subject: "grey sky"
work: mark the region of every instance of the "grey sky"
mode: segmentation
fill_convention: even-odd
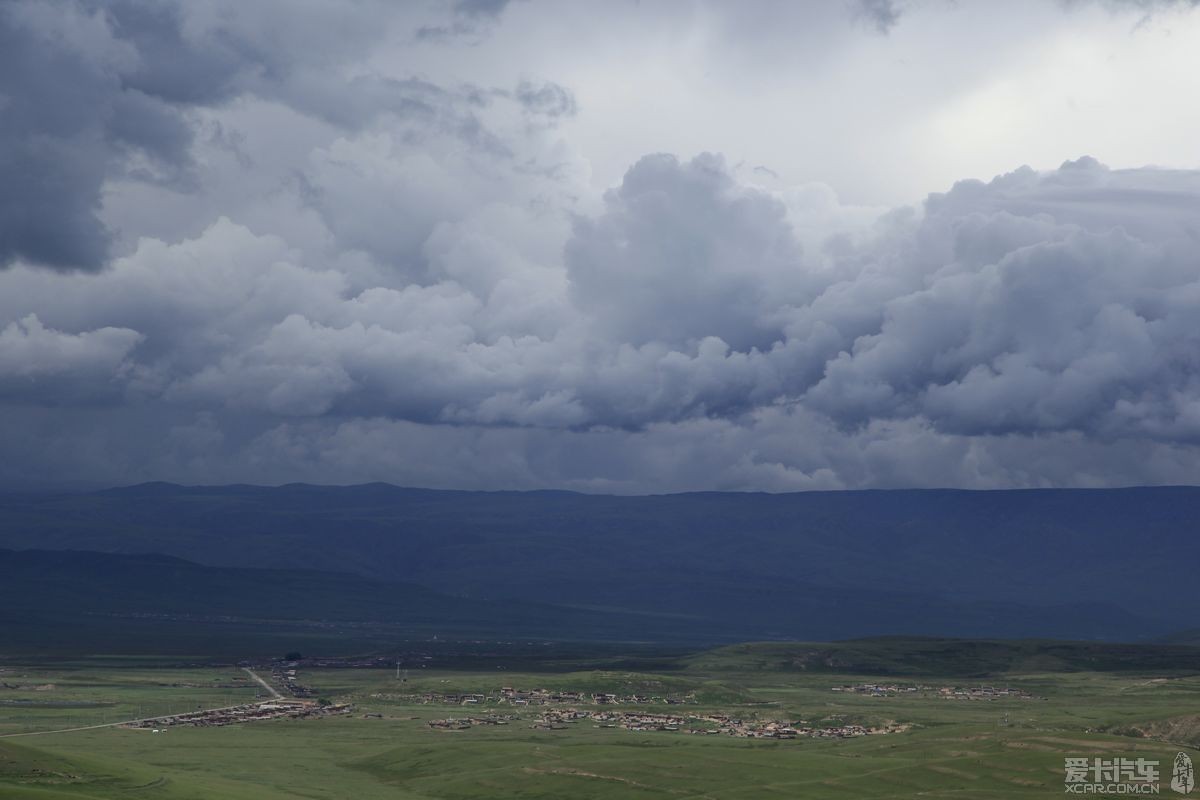
[[[611,3],[602,17],[585,3],[232,3],[206,0],[186,3],[11,2],[0,7],[0,385],[0,486],[99,485],[158,479],[186,482],[387,481],[417,485],[638,492],[706,488],[775,490],[914,485],[982,487],[1196,482],[1200,476],[1200,177],[1194,150],[1200,131],[1200,13],[1192,2],[905,2]]]

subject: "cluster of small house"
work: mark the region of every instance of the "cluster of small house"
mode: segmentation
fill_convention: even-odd
[[[536,730],[565,730],[569,726],[587,720],[598,728],[616,728],[640,732],[684,732],[696,735],[730,736],[740,738],[778,739],[815,738],[845,738],[905,731],[909,726],[892,724],[879,728],[850,724],[822,727],[809,726],[804,720],[789,722],[773,720],[746,720],[723,714],[695,714],[683,715],[625,711],[552,709],[541,712],[529,727]],[[481,725],[506,725],[521,718],[516,715],[493,715],[478,717],[451,718],[428,721],[429,728],[445,730],[462,730]]]
[[[254,721],[286,718],[298,719],[350,713],[351,707],[347,704],[322,705],[306,701],[275,700],[266,702],[247,704],[221,709],[206,710],[141,720],[130,723],[125,727],[157,730],[174,726],[217,727]]]
[[[675,705],[697,702],[694,694],[682,695],[620,695],[613,693],[596,693],[538,688],[525,690],[502,686],[499,691],[485,694],[475,693],[451,693],[429,692],[418,694],[402,695],[396,698],[426,704],[477,705],[487,704],[529,706],[582,704],[609,705],[633,705],[656,704]]]
[[[793,739],[802,737],[813,738],[844,738],[904,731],[908,727],[893,724],[878,729],[855,724],[815,727],[802,720],[791,722],[772,720],[749,720],[718,713],[681,715],[656,713],[577,710],[576,709],[544,711],[531,727],[551,730],[564,729],[566,725],[587,719],[600,728],[620,728],[633,731],[646,732],[650,731],[683,732],[696,735],[730,736],[740,738]]]
[[[476,726],[499,725],[506,725],[520,717],[512,714],[506,715],[491,714],[481,717],[450,718],[446,719],[429,720],[427,723],[430,728],[446,730],[461,730]]]
[[[1004,698],[1033,699],[1033,695],[1024,690],[1007,687],[1002,688],[987,686],[979,686],[975,687],[941,687],[938,691],[939,696],[946,699],[963,700],[992,700]]]
[[[12,684],[5,682],[0,682],[0,689],[10,690],[31,691],[39,692],[52,691],[56,689],[56,685],[52,683],[36,684]]]
[[[1008,687],[983,686],[961,687],[917,685],[863,683],[863,684],[832,687],[832,691],[881,697],[905,695],[929,696],[955,700],[991,700],[1008,698],[1033,699],[1033,695],[1024,690]]]
[[[312,688],[299,683],[297,672],[297,665],[293,662],[272,667],[271,681],[283,691],[295,698],[306,698],[315,697],[318,693]]]

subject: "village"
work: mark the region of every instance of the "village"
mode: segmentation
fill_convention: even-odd
[[[831,691],[879,697],[890,697],[908,695],[956,700],[1036,699],[1027,691],[1010,687],[978,686],[971,687],[889,684],[864,683],[855,685],[832,686]]]
[[[521,718],[516,714],[501,715],[491,714],[482,717],[470,717],[429,720],[427,724],[430,728],[444,730],[462,730],[477,726],[485,726],[506,725]]]
[[[326,704],[304,700],[276,699],[262,702],[244,704],[220,709],[211,709],[132,721],[122,726],[126,728],[160,730],[176,726],[215,727],[275,719],[305,719],[350,713],[350,704]]]
[[[371,695],[376,699],[397,700],[424,704],[537,706],[583,704],[606,705],[670,705],[693,704],[697,702],[694,693],[657,695],[597,693],[539,688],[525,690],[502,686],[498,691],[487,693],[455,693],[429,692],[402,695],[382,694]]]
[[[761,739],[845,738],[902,732],[909,729],[909,725],[892,723],[877,728],[854,724],[812,726],[804,720],[789,722],[774,720],[749,720],[718,713],[680,715],[676,714],[604,710],[583,710],[569,708],[544,710],[528,726],[535,730],[562,730],[588,720],[596,728],[616,728],[638,732],[682,732],[695,735],[724,736]],[[431,720],[427,723],[430,728],[442,730],[462,730],[477,726],[507,725],[522,718],[518,714],[492,715]]]
[[[317,690],[299,683],[296,664],[285,664],[272,665],[271,681],[286,693],[295,698],[309,698],[317,696]]]
[[[142,719],[125,723],[124,728],[151,729],[158,733],[167,728],[180,726],[215,727],[275,719],[309,719],[350,713],[353,707],[348,703],[335,704],[324,698],[315,699],[319,692],[299,682],[296,662],[281,661],[272,664],[269,682],[260,678],[248,664],[242,667],[250,680],[259,683],[269,693],[268,697],[249,703]]]

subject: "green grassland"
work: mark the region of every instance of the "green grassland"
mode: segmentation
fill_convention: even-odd
[[[82,662],[59,662],[47,665],[0,665],[0,735],[111,723],[117,721],[176,713],[201,708],[221,707],[253,699],[261,689],[241,670],[234,667],[213,668],[209,667],[147,666],[147,659],[93,659]]]
[[[1141,668],[1110,652],[1102,662],[1105,671],[1047,660],[1037,646],[1024,667],[968,677],[969,667],[980,666],[973,645],[960,647],[957,675],[930,673],[880,677],[902,646],[896,642],[850,645],[857,658],[845,661],[863,672],[807,668],[811,646],[792,645],[781,661],[779,645],[730,648],[676,660],[654,671],[613,668],[566,671],[560,661],[548,669],[482,662],[467,670],[414,666],[403,683],[389,669],[302,669],[302,680],[331,699],[355,703],[355,713],[344,717],[255,723],[219,728],[171,728],[161,734],[118,728],[0,738],[0,798],[256,798],[671,798],[1029,798],[1062,795],[1064,756],[1144,757],[1169,762],[1181,748],[1200,760],[1195,725],[1167,723],[1200,715],[1200,671],[1183,662],[1167,668]],[[0,680],[9,684],[54,684],[54,689],[2,689],[0,700],[33,700],[34,704],[0,705],[0,734],[53,728],[154,708],[156,713],[253,697],[254,688],[236,666],[177,665],[144,659],[92,659],[44,664],[3,664]],[[490,692],[504,686],[618,693],[693,694],[697,702],[684,710],[723,710],[748,718],[808,720],[817,724],[908,722],[907,732],[837,740],[770,741],[596,728],[586,721],[553,731],[530,729],[531,709],[424,704],[409,696],[432,692]],[[1000,684],[1026,690],[1032,699],[957,701],[928,696],[875,697],[831,691],[832,687],[869,681],[942,685]],[[427,719],[486,713],[494,709],[523,716],[507,726],[448,731],[429,729]],[[1170,742],[1123,735],[1150,726]]]

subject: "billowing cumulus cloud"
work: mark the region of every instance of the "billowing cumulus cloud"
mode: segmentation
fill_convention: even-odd
[[[786,220],[785,205],[769,194],[737,186],[720,158],[705,154],[684,165],[671,155],[646,156],[629,170],[620,186],[605,198],[605,211],[597,219],[580,219],[566,253],[574,301],[614,334],[638,345],[657,342],[678,346],[713,335],[739,350],[766,349],[781,336],[778,308],[803,300],[802,286],[806,279],[800,247]]]
[[[127,380],[126,372],[132,365],[126,358],[142,336],[131,329],[106,327],[77,334],[69,334],[46,328],[33,313],[0,329],[0,390],[10,401],[43,404],[70,404],[112,397]]]
[[[111,402],[112,394],[160,408],[167,419],[202,418],[209,433],[253,419],[262,432],[234,445],[238,459],[276,447],[301,455],[271,469],[338,474],[357,457],[353,477],[379,476],[392,460],[344,449],[391,437],[489,441],[482,431],[538,451],[573,441],[607,453],[601,475],[632,467],[612,452],[702,452],[716,483],[805,487],[901,482],[905,463],[919,463],[935,483],[1080,482],[1066,453],[1166,446],[1175,465],[1200,434],[1200,267],[1195,258],[1191,208],[1200,198],[1200,173],[1153,170],[1112,171],[1086,158],[1045,174],[1022,169],[986,183],[965,182],[927,200],[920,212],[893,212],[851,241],[835,240],[822,252],[807,254],[790,227],[782,199],[736,182],[719,158],[651,156],[635,166],[595,213],[570,223],[557,262],[537,263],[538,252],[522,252],[520,214],[511,208],[496,225],[491,203],[470,220],[427,237],[425,281],[355,290],[343,272],[309,264],[283,241],[221,219],[194,239],[168,246],[149,239],[100,276],[63,276],[23,266],[6,273],[2,313],[16,318],[0,336],[5,395],[24,404],[42,386],[45,404]],[[1054,470],[1013,467],[1014,452],[1049,449],[1047,436],[1061,439]],[[583,474],[571,481],[629,489],[625,479]],[[529,486],[547,479],[526,463]],[[710,483],[691,474],[682,485]],[[78,387],[63,394],[68,374]]]
[[[4,155],[0,239],[0,450],[16,455],[0,465],[1,483],[385,481],[420,485],[637,491],[705,488],[782,490],[904,485],[1021,486],[1193,482],[1200,464],[1200,170],[1108,167],[1086,155],[1045,171],[1020,166],[988,181],[963,180],[908,206],[845,203],[823,182],[794,182],[715,153],[643,152],[612,187],[593,186],[588,159],[573,136],[589,106],[564,77],[529,72],[488,81],[395,66],[383,42],[468,57],[527,4],[457,3],[407,17],[364,6],[347,15],[319,3],[272,32],[268,6],[12,4],[3,9],[1,60],[45,74],[46,86],[6,69]],[[900,5],[867,3],[860,11],[897,36]],[[828,25],[857,26],[851,13]]]

